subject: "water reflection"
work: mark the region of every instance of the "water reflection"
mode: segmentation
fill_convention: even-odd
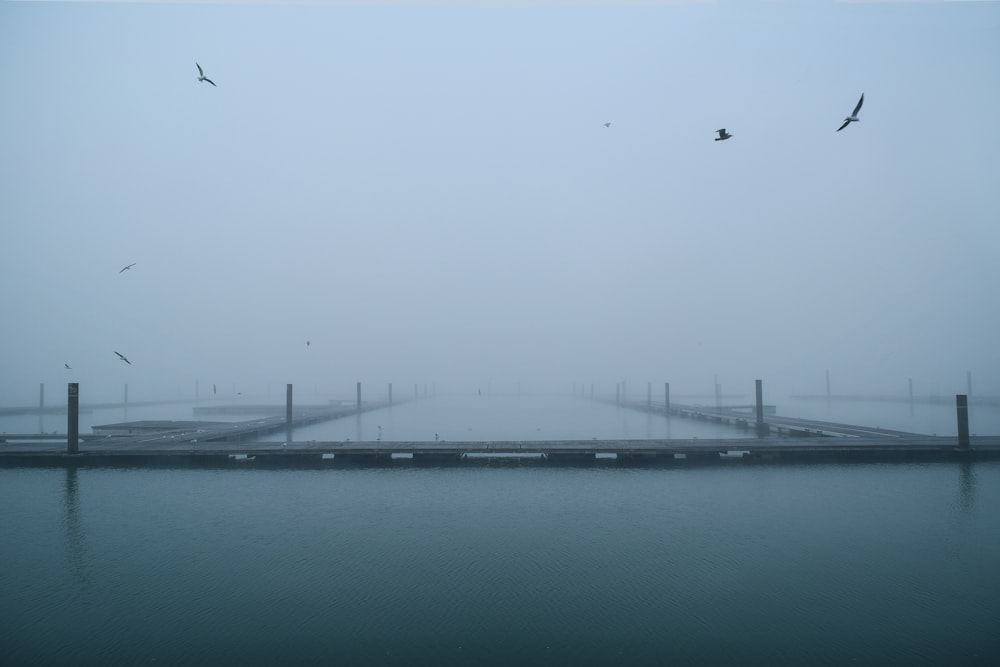
[[[974,464],[970,461],[965,460],[959,463],[959,507],[964,514],[972,513],[975,503],[975,475]]]
[[[84,538],[84,531],[81,519],[78,485],[78,472],[75,466],[71,465],[66,468],[64,491],[64,522],[67,541],[68,555],[70,566],[75,575],[77,580],[85,582],[89,580],[88,561]]]

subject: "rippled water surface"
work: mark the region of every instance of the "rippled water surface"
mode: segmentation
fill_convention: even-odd
[[[0,469],[0,619],[3,664],[324,664],[379,665],[925,664],[993,664],[1000,653],[995,624],[1000,615],[1000,463],[954,464],[731,466],[679,469],[487,467],[279,471],[236,470]]]

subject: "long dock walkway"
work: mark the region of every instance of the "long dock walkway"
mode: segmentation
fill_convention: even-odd
[[[880,428],[780,416],[774,413],[774,406],[764,406],[766,416],[763,424],[768,433],[787,436],[807,436],[878,438],[902,438],[927,437],[922,434]],[[754,406],[728,406],[714,407],[671,403],[668,409],[664,404],[655,404],[643,401],[620,401],[616,404],[626,408],[659,414],[729,425],[744,430],[756,428]],[[614,405],[616,401],[603,401]]]
[[[345,464],[377,465],[414,463],[525,462],[538,461],[575,464],[587,464],[610,460],[618,463],[676,465],[736,461],[761,462],[942,461],[1000,460],[1000,436],[973,437],[969,449],[961,449],[955,437],[922,436],[903,438],[766,437],[762,438],[556,441],[500,441],[248,442],[161,437],[89,440],[79,443],[79,454],[67,454],[65,443],[24,441],[0,443],[0,466],[23,465],[144,465],[213,466],[239,464],[312,467]]]

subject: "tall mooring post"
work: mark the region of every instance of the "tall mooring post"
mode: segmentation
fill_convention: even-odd
[[[286,384],[286,427],[290,432],[292,425],[293,388],[293,385],[289,383],[290,384]]]
[[[670,386],[669,382],[665,382],[664,387],[665,411],[669,414],[671,408],[670,401]]]
[[[362,403],[361,394],[361,382],[356,382],[356,408],[359,413],[361,412]]]
[[[39,411],[43,413],[45,405],[44,396],[44,387],[46,386],[42,382],[39,387]]]
[[[647,381],[647,409],[651,409],[652,403],[652,383]]]
[[[970,440],[968,410],[968,399],[967,395],[956,395],[956,406],[958,434],[958,445],[960,450],[968,450],[970,447]]]
[[[756,434],[759,438],[765,435],[769,432],[769,427],[763,422],[764,410],[762,394],[762,380],[755,380],[756,406],[755,405],[756,422]]]
[[[67,420],[67,454],[77,454],[79,441],[79,383],[68,383]]]

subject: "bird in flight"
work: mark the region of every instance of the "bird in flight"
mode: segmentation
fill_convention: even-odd
[[[212,85],[217,87],[215,83],[211,80],[204,76],[203,70],[200,64],[196,63],[199,73],[198,82],[207,82]]]
[[[603,124],[605,128],[610,128],[611,124],[611,122],[607,122]]]
[[[845,119],[843,123],[837,130],[837,132],[841,131],[846,127],[852,122],[859,122],[858,114],[862,106],[864,99],[864,94],[862,94],[858,102],[851,115]]]
[[[310,346],[311,342],[310,344],[310,341],[307,340],[306,343],[307,346]]]
[[[65,370],[66,369],[72,370],[72,369],[68,364],[64,363]]]
[[[123,273],[125,271],[131,269],[134,265],[135,267],[136,263],[131,263],[120,270],[119,273]]]
[[[716,131],[719,135],[719,137],[715,138],[715,141],[725,140],[730,138],[734,135],[727,133],[726,128],[722,128]]]
[[[131,363],[125,356],[120,353],[116,351],[114,353],[122,360],[128,364],[131,365]]]

